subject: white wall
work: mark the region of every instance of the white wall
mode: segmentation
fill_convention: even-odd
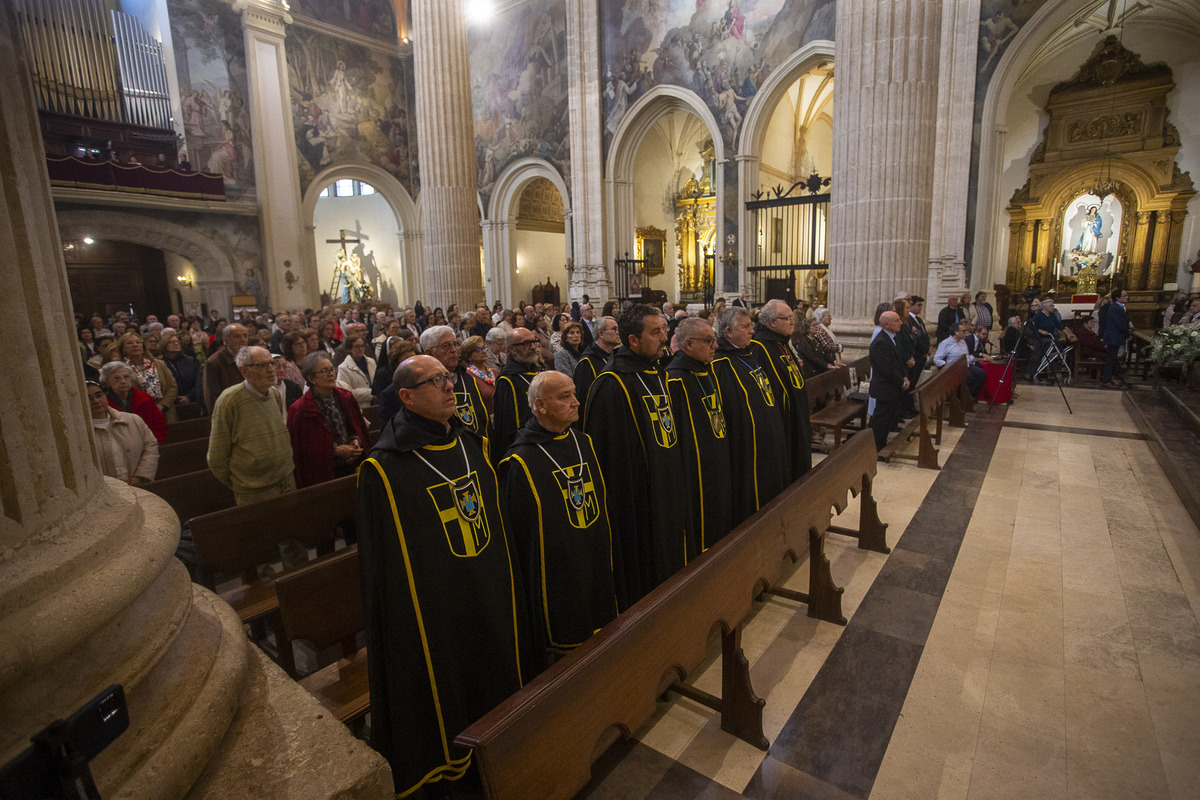
[[[340,229],[345,229],[349,238],[357,238],[356,231],[367,237],[362,244],[365,267],[366,256],[373,255],[379,271],[378,291],[380,300],[398,306],[411,302],[416,298],[406,298],[403,277],[403,261],[396,216],[386,199],[380,194],[351,197],[321,198],[317,201],[314,216],[316,250],[320,293],[330,291],[339,244],[327,244],[325,240],[338,238]],[[351,244],[348,249],[353,253],[356,246]]]
[[[548,275],[551,284],[559,284],[561,302],[569,302],[575,298],[568,297],[568,281],[565,267],[566,255],[566,234],[523,230],[515,230],[515,269],[511,279],[513,308],[521,300],[532,302],[532,287],[536,284],[545,284]]]
[[[202,301],[201,292],[199,288],[200,277],[196,268],[189,259],[168,250],[163,250],[167,286],[172,306],[172,310],[178,313],[190,306],[198,306]],[[175,290],[179,290],[184,309],[175,308]],[[187,285],[178,281],[178,276],[184,276],[190,279],[191,285]]]

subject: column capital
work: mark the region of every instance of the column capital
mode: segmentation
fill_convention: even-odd
[[[282,37],[286,35],[286,26],[293,24],[293,19],[289,12],[289,7],[280,0],[235,0],[232,9],[241,16],[243,27]]]

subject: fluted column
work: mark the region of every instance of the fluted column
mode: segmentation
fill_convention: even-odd
[[[1132,290],[1142,289],[1146,287],[1147,277],[1147,262],[1152,254],[1148,251],[1149,223],[1155,212],[1149,211],[1137,211],[1135,219],[1134,241],[1129,266],[1126,272],[1128,277],[1124,288]]]
[[[611,297],[612,285],[609,278],[604,247],[603,151],[602,144],[603,121],[602,116],[598,7],[595,0],[566,0],[569,93],[568,98],[571,165],[571,198],[574,266],[567,298],[574,300],[586,293],[598,306]]]
[[[441,0],[413,0],[414,50],[414,70],[421,188],[419,198],[423,216],[422,237],[427,307],[446,307],[454,303],[465,309],[484,298],[480,261],[480,230],[476,178],[476,164],[464,3]]]
[[[876,304],[893,298],[899,290],[920,291],[926,287],[929,261],[934,148],[937,114],[940,4],[916,0],[838,0],[836,13],[837,47],[834,92],[834,131],[829,296],[836,327],[848,335],[851,346],[865,347]]]
[[[1144,288],[1161,290],[1164,277],[1164,268],[1170,243],[1171,233],[1171,221],[1172,213],[1168,210],[1160,210],[1155,213],[1155,226],[1151,251],[1147,283]]]

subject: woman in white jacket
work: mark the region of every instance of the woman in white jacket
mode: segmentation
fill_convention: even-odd
[[[95,448],[104,474],[121,480],[135,487],[154,480],[159,459],[157,440],[144,421],[138,415],[117,410],[109,405],[107,395],[97,383],[88,381],[86,385],[93,426]]]
[[[372,393],[372,386],[376,371],[376,361],[366,355],[366,346],[365,339],[361,334],[351,338],[347,346],[347,356],[339,365],[337,378],[339,387],[352,392],[361,408],[374,404],[378,401]]]

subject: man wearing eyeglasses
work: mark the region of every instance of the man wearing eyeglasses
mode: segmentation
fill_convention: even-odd
[[[710,365],[716,352],[716,338],[712,327],[706,320],[685,317],[676,327],[676,341],[680,348],[667,368],[668,384],[672,406],[678,417],[685,475],[688,519],[687,560],[692,560],[731,530],[731,500],[730,445],[720,390]]]
[[[574,377],[577,398],[581,404],[579,412],[580,420],[585,416],[587,396],[595,379],[606,367],[614,350],[620,343],[617,321],[613,317],[605,316],[596,323],[596,338],[584,351],[576,366]]]
[[[267,349],[257,345],[240,348],[236,356],[236,365],[244,378],[243,382],[225,389],[216,400],[213,412],[207,462],[215,478],[232,489],[237,505],[244,505],[295,490],[293,455],[288,431],[284,423],[285,411],[284,401],[276,387],[276,374],[272,356]]]
[[[489,441],[489,452],[494,464],[499,462],[531,414],[527,398],[529,383],[542,369],[539,362],[541,351],[540,339],[531,329],[517,328],[507,336],[507,360],[497,379],[493,402],[494,414],[493,439]]]
[[[439,325],[425,329],[420,338],[422,351],[438,360],[454,378],[453,388],[456,401],[456,414],[465,426],[490,442],[493,435],[491,420],[476,378],[465,371],[465,365],[460,363],[460,342],[455,336],[453,329],[449,326]]]
[[[453,374],[434,356],[420,355],[404,360],[396,372],[396,385],[402,405],[359,470],[358,547],[366,619],[373,746],[391,762],[395,790],[404,797],[428,783],[459,780],[470,771],[471,751],[453,744],[454,736],[518,689],[531,676],[524,602],[499,507],[496,475],[485,456],[482,439],[464,426],[456,414]]]

